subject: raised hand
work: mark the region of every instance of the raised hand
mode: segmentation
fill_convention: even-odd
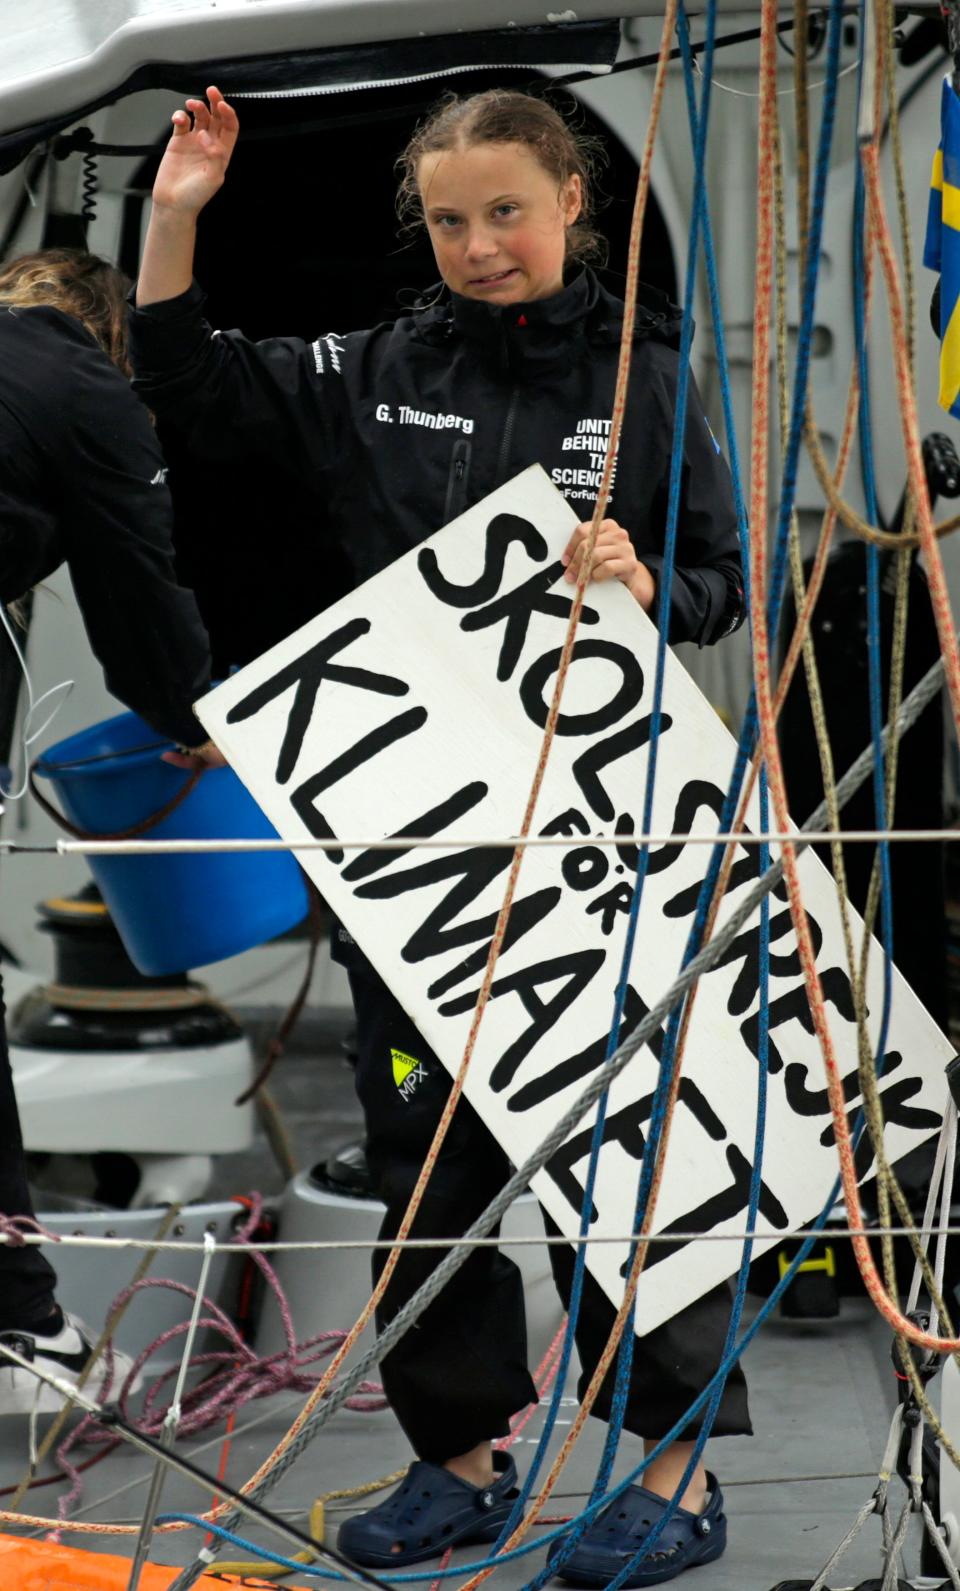
[[[173,133],[162,158],[153,189],[153,205],[164,212],[195,217],[222,185],[239,131],[239,123],[235,112],[215,86],[207,89],[207,100],[187,99],[184,109],[173,113]]]

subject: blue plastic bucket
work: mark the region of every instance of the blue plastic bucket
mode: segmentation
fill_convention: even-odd
[[[145,975],[162,975],[186,971],[260,945],[296,925],[307,914],[308,902],[303,874],[290,853],[210,854],[116,857],[90,856],[88,863],[131,959]],[[36,773],[50,781],[66,817],[78,828],[104,835],[136,826],[173,798],[190,775],[160,759],[168,744],[138,715],[126,713],[97,724],[51,747],[36,764]],[[183,803],[145,835],[145,839],[276,839],[276,832],[232,769],[207,769]]]

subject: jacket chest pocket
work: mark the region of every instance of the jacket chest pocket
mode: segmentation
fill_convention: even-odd
[[[459,437],[454,444],[452,451],[444,509],[443,523],[447,524],[464,512],[467,505],[471,456],[471,443],[466,437]]]

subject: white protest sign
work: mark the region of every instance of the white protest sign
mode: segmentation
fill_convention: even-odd
[[[511,857],[510,848],[464,849],[457,839],[510,836],[520,828],[573,597],[559,560],[577,516],[536,466],[501,488],[216,689],[197,706],[201,721],[284,838],[384,837],[402,834],[450,836],[449,850],[302,852],[303,866],[449,1070],[460,1062]],[[534,831],[585,836],[581,846],[530,848],[466,1086],[467,1096],[515,1164],[527,1157],[601,1064],[612,1014],[636,859],[632,846],[598,847],[588,836],[640,829],[658,636],[619,581],[590,586]],[[759,916],[699,985],[655,1230],[736,1232],[745,1227],[756,1112],[759,985]],[[769,1104],[758,1251],[819,1211],[838,1171],[820,1053],[813,1031],[783,889],[771,901]],[[668,653],[652,831],[715,832],[735,742],[676,658]],[[622,1038],[678,975],[710,847],[679,843],[654,846],[643,893]],[[951,1046],[898,975],[881,1086],[893,1159],[921,1142],[939,1126]],[[611,1087],[591,1232],[618,1237],[630,1232],[660,1044],[637,1054]],[[832,878],[809,851],[799,863],[832,1029],[853,1118],[858,1102],[855,1023]],[[734,1271],[740,1259],[736,1242],[655,1244],[638,1294],[638,1331],[648,1330]],[[591,1136],[591,1116],[535,1181],[534,1191],[562,1230],[575,1235]],[[621,1296],[626,1243],[590,1245],[589,1267],[613,1301]],[[758,874],[758,847],[740,847],[719,924]],[[876,946],[868,990],[872,1034],[878,1034],[883,965]]]

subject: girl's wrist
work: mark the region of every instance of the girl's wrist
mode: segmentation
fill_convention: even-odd
[[[153,199],[152,203],[150,221],[153,228],[182,235],[191,233],[196,230],[200,210],[192,206],[184,209],[168,205]]]
[[[649,612],[653,605],[656,590],[654,578],[648,567],[639,560],[628,587],[632,595],[645,612]]]

